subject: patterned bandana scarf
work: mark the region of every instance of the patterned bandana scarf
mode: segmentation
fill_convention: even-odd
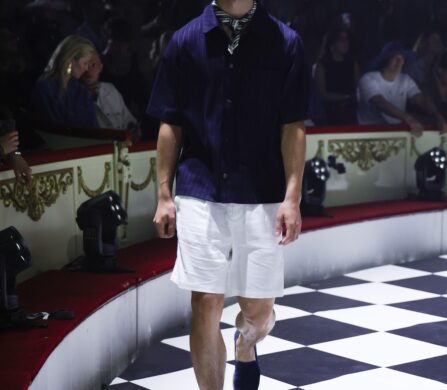
[[[230,54],[233,54],[236,48],[238,47],[241,36],[245,28],[252,19],[255,13],[257,6],[256,0],[253,2],[253,6],[247,14],[242,17],[238,19],[233,17],[218,7],[217,0],[214,0],[212,3],[216,16],[220,23],[230,25],[232,32],[228,46],[228,50]]]

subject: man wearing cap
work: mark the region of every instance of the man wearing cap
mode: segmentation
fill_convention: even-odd
[[[414,135],[418,136],[422,135],[423,127],[407,110],[408,103],[418,107],[435,120],[441,133],[447,132],[447,127],[445,119],[428,96],[424,96],[412,78],[403,72],[404,65],[414,57],[414,53],[404,49],[399,43],[393,42],[385,45],[378,57],[373,62],[371,67],[373,71],[367,73],[359,80],[358,95],[358,120],[360,124],[389,124],[406,123]]]
[[[269,15],[259,2],[251,0],[218,0],[207,6],[200,16],[175,33],[163,56],[147,112],[161,120],[157,152],[159,202],[154,220],[161,238],[173,237],[177,229],[178,249],[172,279],[179,287],[192,291],[192,324],[190,336],[191,354],[197,380],[201,390],[223,389],[226,351],[219,325],[225,297],[236,296],[242,310],[236,317],[234,389],[247,390],[258,389],[260,374],[255,344],[270,332],[275,322],[273,307],[275,297],[283,296],[284,280],[283,247],[297,239],[301,228],[299,207],[305,151],[305,121],[308,104],[308,79],[301,40],[297,33]],[[172,197],[172,183],[176,171],[176,197]]]

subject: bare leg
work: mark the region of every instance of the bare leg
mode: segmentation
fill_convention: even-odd
[[[195,373],[199,386],[200,390],[222,390],[224,383],[225,366],[226,358],[226,349],[219,326],[224,303],[224,295],[192,292],[192,324],[190,336],[190,341],[191,355]]]
[[[239,297],[238,300],[241,310],[236,319],[236,326],[241,334],[237,342],[236,360],[243,362],[255,361],[254,345],[268,335],[273,328],[275,323],[275,314],[273,310],[273,307],[275,299],[252,299]]]

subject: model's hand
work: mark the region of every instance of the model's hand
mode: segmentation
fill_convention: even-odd
[[[302,222],[301,217],[300,209],[298,200],[294,201],[285,200],[280,206],[277,213],[276,224],[276,234],[279,235],[281,234],[283,238],[280,243],[280,245],[287,245],[298,239],[301,229]]]
[[[159,235],[162,238],[171,238],[175,235],[176,215],[176,210],[175,205],[171,197],[164,199],[160,199],[158,204],[154,219],[153,221],[155,225]]]
[[[7,155],[16,151],[17,151],[19,144],[19,136],[17,131],[15,131],[10,133],[6,134],[1,137],[0,138],[0,143],[4,152],[5,155]]]
[[[411,134],[416,137],[419,137],[423,135],[424,129],[421,123],[414,118],[410,115],[408,115],[405,120],[405,121],[408,125],[410,128]]]
[[[25,159],[20,155],[13,155],[11,159],[12,161],[13,169],[17,182],[22,183],[26,183],[29,187],[32,183],[32,170],[29,166]]]

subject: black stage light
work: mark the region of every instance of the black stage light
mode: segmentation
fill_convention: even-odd
[[[51,313],[28,313],[20,308],[18,296],[16,289],[16,278],[18,274],[31,266],[31,255],[29,250],[25,244],[22,236],[14,227],[10,227],[0,232],[0,330],[8,330],[14,328],[21,328],[44,327],[48,326],[40,319],[48,319]]]
[[[109,191],[85,202],[78,208],[76,221],[79,227],[83,232],[83,244],[85,256],[81,258],[81,268],[87,271],[105,273],[133,272],[132,270],[117,267],[117,259],[116,255],[117,247],[117,229],[119,225],[127,224],[127,213],[123,206],[120,198],[114,191]]]
[[[331,217],[325,213],[323,205],[326,193],[326,183],[330,176],[329,170],[325,161],[317,157],[315,157],[305,163],[302,189],[301,212],[302,216],[316,216]]]
[[[444,190],[446,182],[446,177],[447,157],[446,152],[442,149],[436,147],[423,154],[416,160],[415,165],[417,186],[419,191],[418,197],[422,200],[437,201],[444,199]]]
[[[24,243],[23,237],[20,234],[14,227],[10,227],[0,232],[0,310],[4,313],[15,311],[19,309],[18,297],[16,291],[16,277],[18,274],[31,266],[31,255],[29,250]]]

